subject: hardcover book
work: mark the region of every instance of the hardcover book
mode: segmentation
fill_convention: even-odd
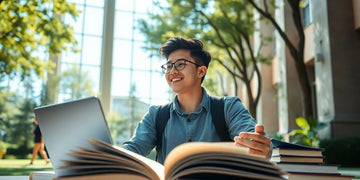
[[[75,160],[68,160],[64,161],[66,165],[60,168],[72,170],[70,175],[56,178],[56,180],[73,180],[84,179],[88,180],[95,179],[134,179],[171,180],[181,178],[208,179],[218,178],[233,179],[245,178],[248,179],[283,179],[286,172],[264,157],[249,155],[247,148],[239,147],[230,142],[209,143],[201,142],[192,142],[179,145],[170,152],[163,165],[157,162],[132,152],[125,149],[93,139],[88,142],[95,148],[89,149],[80,147],[69,154],[75,158]]]

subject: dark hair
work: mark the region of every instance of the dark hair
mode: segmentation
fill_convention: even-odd
[[[190,56],[194,59],[196,63],[203,65],[208,66],[211,60],[211,56],[209,52],[205,50],[204,49],[204,45],[200,40],[196,39],[187,39],[180,37],[175,36],[177,37],[172,37],[165,43],[160,47],[159,52],[161,56],[166,58],[167,59],[172,52],[179,49],[185,49],[190,50]]]

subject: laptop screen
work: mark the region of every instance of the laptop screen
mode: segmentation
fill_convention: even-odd
[[[103,141],[112,145],[112,140],[101,105],[100,100],[96,97],[90,97],[86,98],[64,103],[51,105],[35,108],[34,112],[44,139],[45,145],[49,154],[56,176],[64,176],[71,175],[71,170],[57,169],[65,164],[61,160],[70,160],[74,159],[67,154],[72,150],[76,150],[79,146],[92,149],[87,140],[94,138]]]

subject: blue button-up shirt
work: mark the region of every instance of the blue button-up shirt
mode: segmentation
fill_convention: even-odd
[[[210,97],[203,88],[203,97],[199,108],[190,113],[186,113],[181,109],[176,96],[170,106],[170,117],[165,128],[162,139],[162,151],[158,152],[158,162],[163,163],[166,157],[171,150],[180,144],[191,141],[212,142],[217,142],[221,140],[215,129],[212,119],[210,109]],[[161,106],[151,106],[143,118],[139,123],[133,136],[130,140],[123,143],[123,148],[127,149],[136,153],[147,156],[157,143],[156,130],[156,124],[155,122],[157,114]],[[238,97],[224,97],[224,114],[229,133],[232,139],[241,132],[254,132],[255,121],[249,113],[247,109],[243,106]]]

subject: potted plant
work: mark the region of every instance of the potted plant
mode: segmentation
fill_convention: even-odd
[[[1,141],[0,142],[0,158],[1,160],[3,156],[6,152],[6,146],[5,142]]]

